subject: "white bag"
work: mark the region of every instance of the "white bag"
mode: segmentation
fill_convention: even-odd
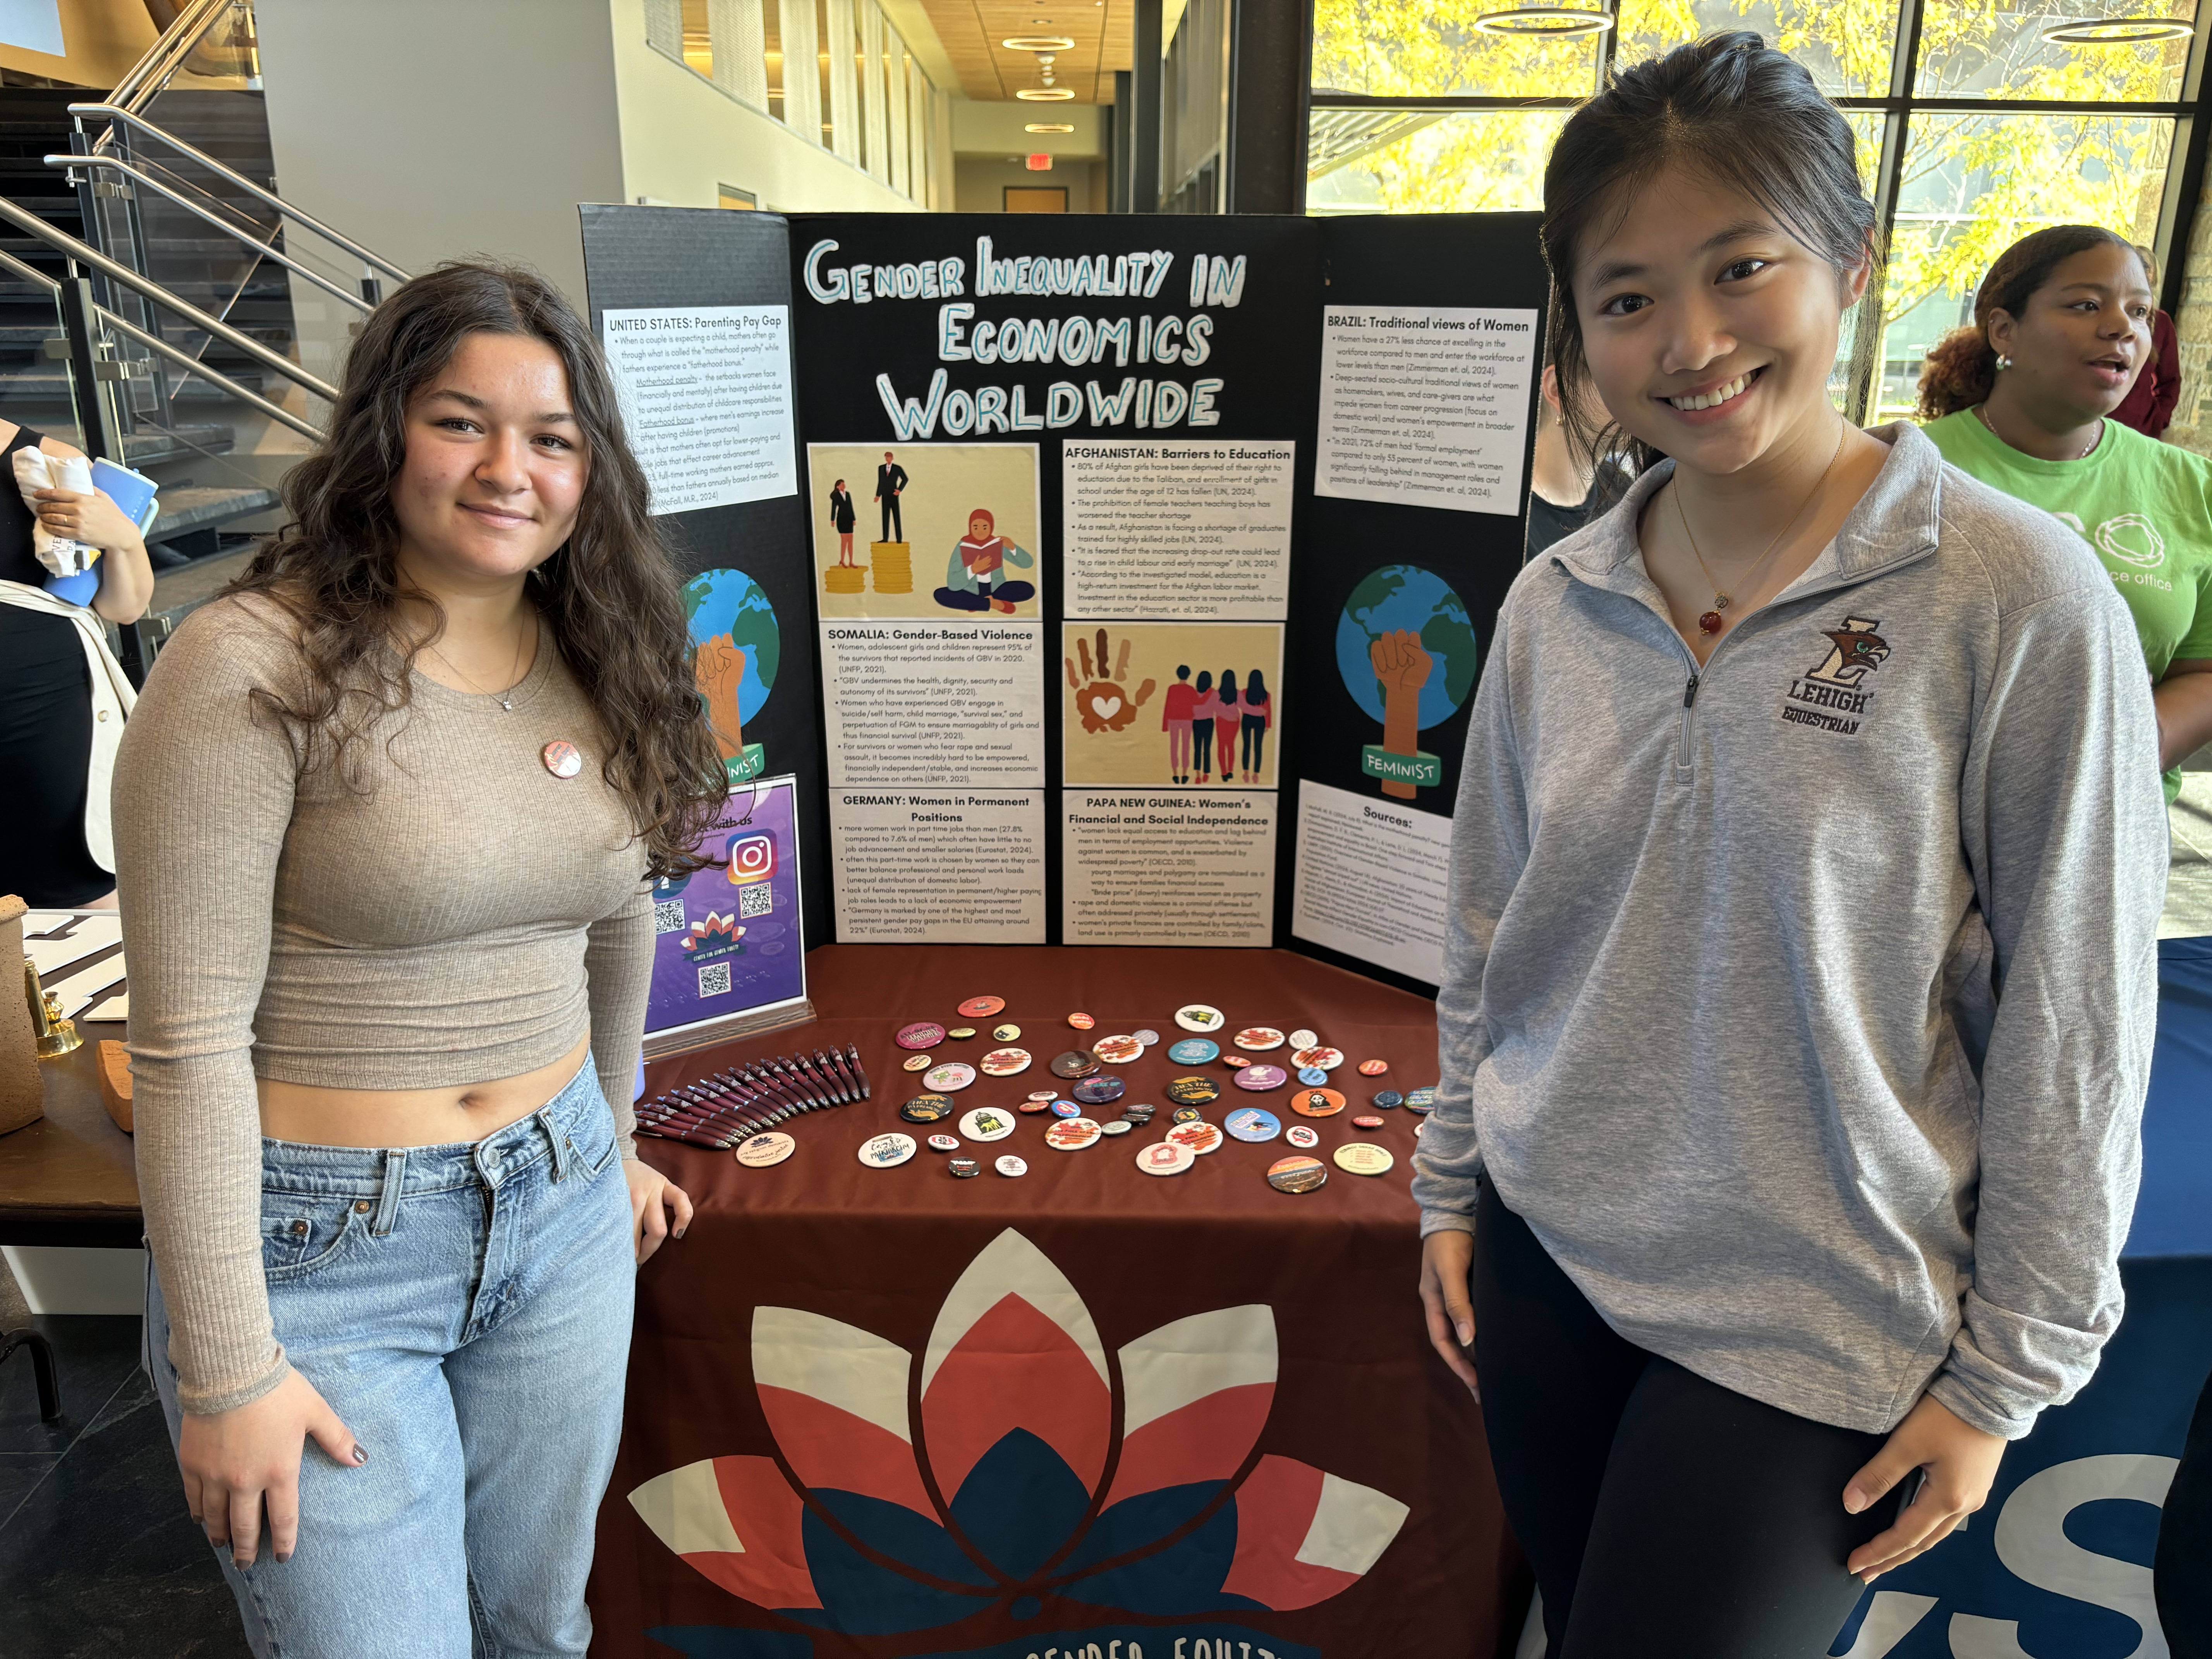
[[[35,490],[60,489],[87,495],[95,493],[89,461],[81,456],[53,458],[34,446],[14,450],[12,456],[15,480],[25,504],[33,514],[33,551],[40,562],[55,577],[70,577],[88,569],[100,551],[96,546],[53,536],[36,517]]]

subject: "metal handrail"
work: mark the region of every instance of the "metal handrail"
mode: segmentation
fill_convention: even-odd
[[[194,306],[159,284],[56,228],[6,198],[0,196],[0,216],[79,263],[131,289],[308,391],[335,403],[340,396],[338,389],[309,373],[262,343]]]
[[[118,105],[134,106],[138,100],[158,93],[184,58],[195,49],[217,15],[228,10],[234,0],[194,0],[155,40],[115,86],[109,97]]]
[[[163,143],[304,228],[403,283],[410,280],[410,273],[360,245],[268,190],[129,109],[108,102],[68,105],[68,111],[73,117],[107,117]]]
[[[227,393],[259,410],[262,413],[313,440],[321,440],[323,430],[215,369],[210,368],[193,356],[104,307],[94,306],[94,313],[102,323],[132,338]],[[37,284],[51,294],[58,292],[60,283],[12,254],[0,249],[0,268]]]
[[[374,309],[374,304],[347,290],[247,233],[227,222],[139,168],[118,157],[97,155],[83,155],[69,154],[45,155],[45,164],[53,167],[100,167],[118,171],[181,207],[210,226],[296,274],[343,302],[365,313]]]

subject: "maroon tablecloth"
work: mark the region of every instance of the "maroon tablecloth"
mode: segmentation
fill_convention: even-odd
[[[857,1042],[875,1087],[870,1102],[793,1119],[797,1153],[773,1169],[741,1168],[730,1155],[647,1139],[643,1151],[698,1201],[696,1221],[641,1271],[624,1438],[601,1519],[592,1595],[597,1653],[801,1659],[805,1656],[1006,1656],[1008,1659],[1359,1659],[1391,1653],[1483,1659],[1498,1650],[1521,1566],[1492,1487],[1477,1407],[1428,1349],[1416,1298],[1416,1213],[1405,1189],[1416,1117],[1401,1108],[1370,1133],[1349,1124],[1375,1091],[1436,1081],[1431,1005],[1285,951],[827,946],[809,957],[817,1025],[650,1067],[650,1093],[757,1054]],[[1046,1116],[1022,1116],[1011,1139],[969,1146],[984,1172],[960,1181],[927,1149],[896,1169],[864,1168],[857,1147],[901,1124],[897,1106],[922,1090],[892,1034],[921,1019],[982,1030],[935,1050],[940,1059],[980,1058],[996,1024],[1018,1024],[1036,1064],[1017,1078],[978,1079],[957,1104],[1012,1108],[1031,1090],[1055,1086],[1048,1061],[1093,1039],[1150,1027],[1163,1039],[1136,1062],[1106,1068],[1162,1109],[1153,1127],[1066,1153],[1045,1145]],[[1310,1027],[1348,1057],[1333,1079],[1352,1108],[1318,1122],[1321,1158],[1352,1139],[1388,1147],[1397,1165],[1377,1178],[1330,1169],[1326,1186],[1299,1196],[1273,1190],[1264,1171],[1294,1147],[1231,1141],[1171,1178],[1140,1173],[1133,1156],[1169,1127],[1168,1079],[1196,1072],[1223,1084],[1209,1119],[1254,1103],[1294,1124],[1291,1084],[1265,1095],[1231,1088],[1227,1066],[1171,1062],[1176,1006],[1212,1003],[1239,1026]],[[1006,998],[1002,1014],[963,1021],[955,1005],[985,993]],[[1007,1152],[1029,1162],[1018,1179],[991,1168]],[[1088,1037],[1065,1024],[1075,1009],[1097,1018]],[[1387,1076],[1358,1076],[1366,1058],[1389,1061]]]

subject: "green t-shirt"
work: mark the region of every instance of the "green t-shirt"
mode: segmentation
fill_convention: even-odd
[[[1923,428],[1949,462],[1980,482],[2050,512],[2081,534],[2112,576],[2132,614],[2152,679],[2160,680],[2173,660],[2212,658],[2212,461],[2108,420],[2096,450],[2085,459],[2055,463],[2024,454],[1996,438],[1971,408],[1936,420]],[[2183,779],[2179,768],[2165,773],[2166,799],[2173,803]]]

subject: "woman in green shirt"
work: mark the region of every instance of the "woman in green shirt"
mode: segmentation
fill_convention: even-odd
[[[2168,803],[2181,788],[2180,761],[2212,739],[2212,462],[2110,421],[2148,356],[2155,300],[2140,254],[2118,234],[2091,226],[2051,227],[2017,241],[1996,261],[1977,293],[1973,324],[1954,331],[1931,351],[1920,387],[1920,413],[1945,459],[1980,481],[2052,513],[2084,536],[2130,607],[2153,680]]]
[[[2149,358],[2155,299],[2142,255],[2116,234],[2092,226],[2049,227],[2015,243],[1994,264],[1977,294],[1973,325],[1954,331],[1932,350],[1920,387],[1925,430],[1949,462],[1982,482],[2051,512],[2081,532],[2114,580],[2132,613],[2152,678],[2172,841],[2166,900],[2160,927],[2160,1024],[2142,1126],[2146,1179],[2165,1188],[2158,1203],[2138,1209],[2133,1243],[2154,1249],[2169,1242],[2142,1236],[2200,1180],[2208,1149],[2201,1116],[2212,1073],[2212,774],[2201,761],[2185,777],[2180,763],[2212,741],[2212,460],[2148,438],[2111,418]],[[2154,1588],[2166,1639],[2176,1659],[2212,1655],[2212,1589],[2201,1567],[2212,1547],[2212,1382],[2198,1402],[2166,1503],[2156,1553]]]

